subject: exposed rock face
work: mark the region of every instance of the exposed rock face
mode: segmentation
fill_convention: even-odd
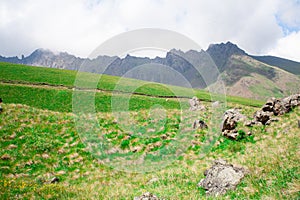
[[[233,55],[246,55],[245,51],[241,50],[238,46],[230,42],[225,43],[227,44],[222,43],[220,44],[211,44],[207,50],[207,52],[211,57],[219,68],[220,72],[223,72],[225,69],[226,62],[227,62],[229,58]]]
[[[234,109],[230,109],[226,111],[223,116],[222,130],[222,134],[227,137],[231,139],[237,139],[238,135],[238,130],[237,132],[236,127],[239,121],[242,121],[246,119],[246,117],[240,113],[239,112],[238,110]]]
[[[149,192],[147,192],[145,193],[139,197],[134,197],[134,200],[159,200],[159,198],[153,194]]]
[[[219,160],[215,160],[213,166],[205,171],[204,174],[206,177],[199,182],[197,186],[202,187],[206,190],[207,195],[214,195],[216,196],[225,194],[228,190],[230,190],[235,189],[245,175],[247,171],[243,168],[235,167],[231,164],[228,164],[227,161],[221,159]]]
[[[262,109],[254,113],[254,120],[247,125],[250,125],[258,124],[260,123],[264,125],[268,125],[273,121],[272,116],[282,115],[289,112],[295,107],[300,105],[300,94],[296,94],[282,99],[277,99],[273,97],[267,100],[266,104],[262,107]]]
[[[191,111],[196,111],[203,110],[205,109],[204,105],[202,105],[200,101],[197,97],[193,97],[193,98],[189,100],[190,108]]]
[[[206,51],[202,50],[198,51],[194,50],[190,50],[186,52],[179,50],[173,49],[168,52],[165,57],[145,58],[127,55],[124,59],[117,56],[110,56],[100,55],[95,58],[81,58],[64,52],[56,53],[43,49],[38,49],[28,56],[16,57],[6,57],[0,56],[0,61],[37,66],[43,66],[53,68],[59,68],[84,71],[88,72],[133,78],[148,81],[187,87],[200,88],[206,88],[214,83],[219,83],[219,80],[222,76],[222,81],[228,89],[227,91],[232,95],[238,96],[259,98],[260,96],[252,93],[249,89],[253,81],[257,81],[255,76],[260,75],[268,79],[272,80],[272,87],[268,87],[264,88],[273,93],[272,88],[278,88],[282,94],[288,94],[292,91],[299,91],[298,88],[284,83],[292,83],[299,85],[300,63],[279,58],[273,57],[272,56],[265,59],[259,56],[251,56],[230,41],[226,43],[216,44],[211,44]],[[281,68],[292,73],[288,75],[282,72],[268,66],[262,63],[269,63],[269,61]],[[267,80],[262,80],[262,85]],[[249,78],[250,75],[255,79]],[[272,79],[276,77],[276,81]],[[295,67],[288,67],[292,65]]]

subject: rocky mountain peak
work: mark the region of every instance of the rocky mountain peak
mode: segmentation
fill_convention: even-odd
[[[213,44],[209,45],[209,48],[207,50],[208,53],[219,53],[226,54],[231,56],[232,55],[247,55],[244,50],[240,49],[237,45],[232,43],[229,40],[227,43]]]
[[[230,42],[226,42],[228,43],[212,44],[210,45],[206,52],[209,54],[221,72],[225,70],[224,66],[225,68],[226,63],[228,60],[232,55],[247,55],[246,52],[239,48],[237,45]]]

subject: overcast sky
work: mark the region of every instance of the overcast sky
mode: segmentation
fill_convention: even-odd
[[[217,43],[231,41],[250,54],[269,54],[300,61],[300,0],[294,0],[166,0],[0,0],[0,55],[11,56],[24,54],[26,56],[36,49],[41,48],[49,49],[53,51],[66,51],[77,56],[86,57],[99,45],[106,40],[118,34],[128,31],[143,28],[158,28],[171,30],[181,33],[195,41],[202,47],[206,49],[210,43]]]

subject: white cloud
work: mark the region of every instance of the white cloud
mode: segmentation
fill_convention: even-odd
[[[284,35],[282,24],[278,24],[278,20],[294,29],[298,27],[299,13],[293,6],[298,5],[295,0],[250,0],[246,1],[232,0],[193,0],[187,1],[175,0],[171,1],[165,0],[51,0],[30,0],[16,1],[5,0],[0,2],[0,55],[12,56],[31,53],[36,48],[46,48],[57,51],[66,51],[79,56],[87,56],[102,42],[116,35],[126,31],[141,28],[158,28],[174,30],[191,38],[205,48],[211,43],[225,42],[229,40],[236,43],[247,52],[255,54],[267,53],[271,50],[279,49],[279,45],[291,35]],[[293,8],[293,15],[288,11]],[[300,56],[294,55],[300,61]],[[291,47],[297,48],[291,43]]]
[[[300,45],[300,32],[293,32],[287,36],[280,39],[278,41],[275,48],[270,51],[269,54],[272,55],[281,57],[293,60],[300,62],[300,53],[299,49]]]
[[[279,4],[279,9],[277,15],[279,22],[280,23],[284,24],[286,29],[300,29],[300,2],[297,0],[292,0],[288,1],[281,1]]]

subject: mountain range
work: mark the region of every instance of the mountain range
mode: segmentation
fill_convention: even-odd
[[[227,94],[237,96],[259,99],[264,99],[270,96],[280,97],[299,92],[300,78],[300,63],[282,58],[271,56],[256,56],[250,55],[231,42],[217,44],[211,44],[206,51],[202,50],[200,51],[190,50],[186,52],[179,50],[173,49],[168,52],[164,58],[160,57],[151,58],[145,57],[137,57],[129,55],[123,58],[116,56],[111,56],[101,55],[94,59],[86,58],[80,58],[65,52],[55,54],[49,50],[37,49],[27,57],[23,56],[21,58],[15,57],[6,57],[0,56],[0,61],[28,65],[64,69],[75,70],[119,76],[186,87],[190,87],[203,89],[211,87],[219,87],[221,82],[226,87]]]

